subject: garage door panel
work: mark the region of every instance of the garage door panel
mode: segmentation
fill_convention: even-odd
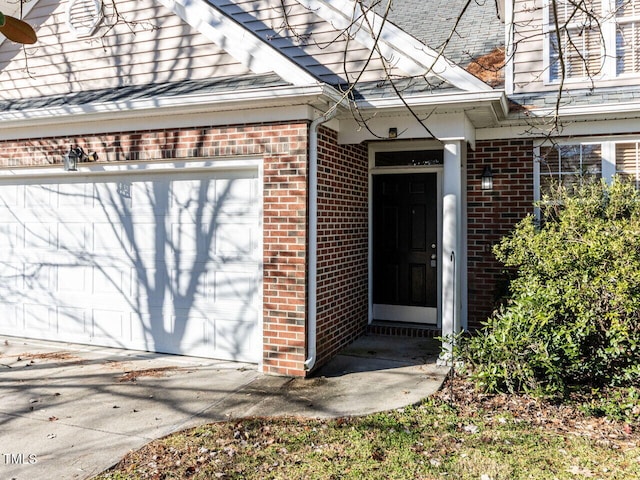
[[[69,341],[81,341],[87,337],[90,333],[87,320],[87,310],[82,308],[68,307],[59,307],[57,310],[57,334],[59,338],[63,338]]]
[[[8,299],[3,298],[0,302],[0,332],[6,334],[10,334],[18,329],[23,327],[23,323],[20,314],[21,304],[15,303],[10,303]]]
[[[26,249],[41,249],[50,250],[56,246],[55,236],[52,234],[55,228],[55,224],[30,221],[24,222],[23,235],[23,247]]]
[[[128,316],[123,311],[108,309],[93,309],[91,312],[90,331],[93,338],[98,339],[106,339],[116,343],[126,345],[131,336],[131,330],[129,326]]]
[[[195,213],[206,208],[211,210],[216,201],[215,194],[215,185],[217,180],[208,178],[200,180],[196,179],[186,180],[180,180],[178,188],[172,188],[170,197],[172,210],[179,212],[181,211]]]
[[[130,291],[128,279],[127,271],[121,268],[114,266],[104,265],[102,266],[91,266],[91,273],[92,277],[91,282],[91,293],[97,295],[105,295],[115,299],[118,295],[129,296]]]
[[[250,205],[256,196],[256,185],[254,179],[250,178],[223,178],[216,181],[216,202],[220,202],[226,206],[237,204]]]
[[[172,248],[180,254],[184,253],[189,254],[201,252],[206,255],[210,253],[213,242],[213,235],[210,231],[214,225],[207,224],[193,223],[185,224],[181,222],[175,222],[170,225],[170,237]]]
[[[126,179],[119,179],[121,180],[97,182],[93,183],[93,189],[92,196],[94,209],[98,211],[103,211],[108,215],[116,215],[126,216],[131,211],[133,203],[133,192],[132,183]]]
[[[200,262],[193,262],[191,267],[187,267],[179,269],[171,268],[170,272],[171,280],[168,289],[177,308],[184,308],[193,303],[194,298],[207,302],[207,293],[208,277],[212,274],[207,269],[207,264]]]
[[[7,250],[12,250],[18,248],[19,242],[19,238],[18,234],[19,230],[19,225],[16,221],[16,223],[12,223],[0,224],[0,248],[5,254],[8,253]]]
[[[0,317],[0,333],[51,339],[249,361],[259,361],[260,285],[261,269],[259,183],[257,171],[238,171],[229,172],[162,173],[84,177],[69,176],[65,181],[37,181],[27,185],[0,185],[0,300],[5,318]]]
[[[23,291],[27,298],[36,298],[44,294],[46,297],[50,297],[53,286],[51,267],[52,266],[41,263],[26,263],[25,261],[23,268]]]
[[[56,334],[55,321],[55,310],[48,305],[25,303],[23,307],[23,325],[24,331],[30,334],[35,334],[39,339],[50,335],[55,338]]]
[[[16,185],[5,185],[2,190],[2,195],[0,198],[0,212],[6,216],[8,212],[8,218],[12,217],[11,216],[11,210],[13,210],[20,205],[21,192],[23,187]]]
[[[183,351],[191,351],[205,349],[215,349],[213,320],[208,318],[191,316],[188,320],[188,327],[182,337],[179,345],[175,346]],[[185,319],[173,316],[174,325],[184,322]]]
[[[100,254],[107,252],[125,253],[130,251],[130,245],[123,226],[121,224],[108,222],[93,223],[92,233],[93,245],[92,251]]]
[[[57,206],[60,211],[82,211],[83,207],[92,206],[94,201],[93,188],[93,184],[81,183],[69,183],[65,184],[57,184],[57,194],[55,197],[57,201]]]
[[[78,253],[86,251],[89,245],[89,238],[90,232],[86,222],[68,221],[66,222],[59,222],[57,225],[57,248],[61,250],[67,250]]]
[[[18,263],[14,263],[5,261],[0,261],[0,269],[2,269],[2,277],[0,291],[2,295],[2,299],[5,299],[8,292],[21,293],[23,280],[22,269],[22,265]]]
[[[48,207],[52,204],[51,199],[51,192],[56,187],[48,184],[41,185],[35,184],[24,186],[24,207],[30,209],[41,207]]]
[[[131,334],[132,342],[144,349],[155,351],[164,351],[174,353],[182,353],[173,348],[174,325],[171,316],[161,307],[155,307],[143,312],[131,312]]]
[[[217,226],[214,246],[216,255],[234,255],[249,256],[255,253],[257,245],[256,239],[257,233],[255,226],[251,224],[229,224],[219,223]]]
[[[160,265],[161,268],[155,269],[146,266],[154,263],[150,260],[130,269],[130,286],[131,296],[140,304],[155,307],[163,307],[165,302],[165,298],[169,293],[169,273],[164,265]]]
[[[87,266],[70,264],[66,265],[62,264],[55,267],[55,290],[62,295],[70,295],[74,297],[77,295],[86,295],[91,293],[91,268]]]
[[[247,322],[229,320],[217,319],[215,323],[215,346],[216,350],[230,352],[236,358],[241,359],[254,356],[261,353],[261,349],[257,341],[257,336],[253,331],[251,325]]]
[[[256,279],[256,275],[246,271],[217,271],[212,274],[213,280],[212,284],[208,289],[215,303],[229,303],[241,305],[245,307],[250,306],[254,307],[254,303],[256,296],[258,285]]]

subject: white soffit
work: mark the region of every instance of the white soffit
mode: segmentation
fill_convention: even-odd
[[[297,86],[319,83],[314,77],[294,63],[284,55],[263,41],[241,25],[228,17],[214,6],[203,0],[159,0],[159,2],[176,14],[186,22],[255,73],[261,73],[274,72],[287,81]]]
[[[354,0],[296,0],[301,4],[331,24],[337,29],[347,31],[358,41],[370,49],[375,48],[375,40],[369,31],[359,27],[359,22],[354,23],[354,16],[366,15],[367,20],[374,30],[374,34],[382,30],[379,36],[378,47],[382,55],[394,62],[396,66],[410,75],[423,75],[430,72],[440,77],[458,88],[467,91],[485,91],[493,89],[480,80],[407,33],[384,19],[373,11],[363,12]]]

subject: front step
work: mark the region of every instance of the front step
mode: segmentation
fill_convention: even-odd
[[[366,334],[373,335],[398,336],[402,336],[414,338],[432,338],[441,336],[441,329],[433,325],[427,325],[411,323],[404,323],[384,321],[375,320],[367,326]]]

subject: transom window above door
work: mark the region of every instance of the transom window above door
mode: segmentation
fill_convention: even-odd
[[[444,154],[443,150],[417,150],[413,151],[379,151],[375,153],[375,167],[391,167],[414,166],[421,166],[442,165],[444,160]]]

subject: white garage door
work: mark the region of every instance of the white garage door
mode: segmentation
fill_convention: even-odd
[[[261,274],[260,191],[258,170],[209,171],[196,172],[134,173],[107,175],[86,175],[71,172],[50,180],[0,181],[0,334],[253,362],[259,362],[262,349],[259,329]]]

